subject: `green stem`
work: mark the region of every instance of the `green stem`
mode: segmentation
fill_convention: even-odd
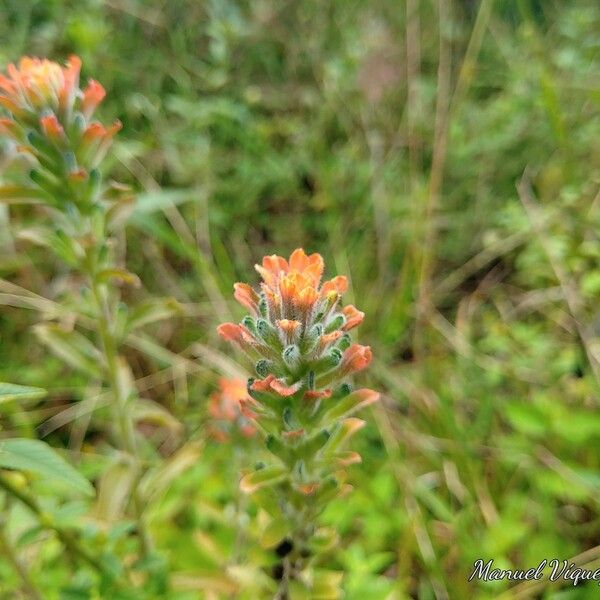
[[[20,560],[11,544],[5,531],[4,521],[0,518],[0,549],[22,581],[22,590],[33,600],[43,600],[43,597],[31,579],[24,564]]]
[[[73,533],[63,529],[52,522],[48,515],[40,508],[35,499],[16,486],[4,475],[0,472],[0,487],[12,496],[28,507],[36,516],[40,522],[40,524],[54,532],[70,554],[75,558],[79,558],[105,577],[112,579],[113,577],[97,559],[97,558],[84,547]]]
[[[288,600],[289,594],[289,582],[291,577],[292,567],[291,562],[287,556],[283,561],[283,571],[277,592],[273,600]]]
[[[111,313],[108,303],[97,282],[92,269],[90,269],[89,275],[93,297],[99,310],[97,325],[98,332],[107,368],[108,382],[113,394],[113,408],[119,434],[119,440],[122,446],[134,463],[136,474],[132,489],[132,503],[137,525],[137,529],[141,539],[142,555],[146,558],[152,551],[152,542],[145,519],[142,499],[139,493],[140,464],[135,436],[134,424],[127,406],[129,400],[123,393],[119,380],[118,352],[117,345],[113,332]]]
[[[292,546],[290,552],[282,560],[283,571],[279,583],[278,590],[275,596],[275,600],[288,600],[289,592],[289,585],[290,581],[294,580],[304,567],[307,560],[307,556],[303,554],[303,550],[311,536],[312,526],[316,519],[314,512],[315,507],[306,505],[299,507],[294,505],[294,499],[291,497],[286,501],[292,512],[289,516],[294,523],[290,539]]]

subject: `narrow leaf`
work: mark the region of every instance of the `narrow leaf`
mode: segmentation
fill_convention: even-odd
[[[181,312],[181,308],[178,302],[173,298],[163,298],[159,299],[153,299],[142,302],[131,309],[127,324],[127,330],[132,331],[151,323],[161,320],[167,319]]]
[[[253,472],[244,476],[240,482],[240,489],[245,493],[249,494],[259,489],[267,486],[271,486],[281,481],[286,477],[287,473],[285,468],[278,466],[270,466]]]
[[[379,399],[379,393],[369,389],[361,389],[353,392],[344,398],[336,401],[334,405],[325,412],[322,418],[324,424],[326,425],[350,416],[359,410],[375,402]]]
[[[75,331],[66,331],[55,325],[37,325],[34,330],[39,339],[50,348],[49,349],[71,366],[86,373],[98,379],[101,375],[102,355],[87,338]]]
[[[40,388],[32,387],[0,382],[0,404],[16,400],[24,401],[25,400],[39,399],[45,396],[47,392]]]

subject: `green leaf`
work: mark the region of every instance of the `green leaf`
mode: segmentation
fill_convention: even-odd
[[[0,404],[16,400],[28,400],[43,398],[47,392],[40,388],[32,387],[0,382]]]
[[[165,427],[169,429],[173,432],[177,432],[183,430],[183,424],[170,412],[163,406],[153,400],[142,398],[137,398],[132,408],[133,417],[136,422],[147,422],[152,423],[160,427]]]
[[[336,425],[329,439],[323,449],[323,455],[327,457],[332,456],[358,431],[367,423],[364,420],[352,417],[349,417]]]
[[[86,373],[95,378],[100,378],[102,374],[101,367],[103,361],[101,354],[89,340],[79,333],[75,331],[66,331],[55,325],[45,324],[43,325],[37,325],[34,330],[39,339],[48,346],[51,351],[71,366]]]
[[[312,590],[312,600],[335,600],[342,597],[341,585],[342,585],[343,576],[342,572],[320,570],[314,572]]]
[[[0,441],[0,468],[5,468],[26,471],[37,474],[44,478],[61,484],[83,494],[90,496],[94,496],[94,487],[80,473],[47,444],[38,440],[19,438],[13,438]]]
[[[529,436],[540,437],[544,435],[548,429],[547,418],[537,406],[520,401],[506,403],[504,407],[504,412],[506,417],[512,426],[517,430]]]
[[[181,312],[181,308],[178,302],[173,298],[162,298],[158,299],[149,299],[138,304],[131,309],[127,324],[127,330],[132,331],[145,325],[161,320],[167,319]]]
[[[140,194],[137,198],[133,211],[134,217],[155,212],[192,200],[194,196],[193,192],[188,190],[167,189],[163,189],[159,191]]]
[[[9,184],[7,185],[0,186],[0,203],[17,204],[28,204],[39,203],[46,198],[45,194],[40,190],[36,188],[30,188],[20,185]]]
[[[121,283],[127,284],[136,287],[140,287],[141,283],[138,276],[122,268],[109,268],[101,271],[97,276],[97,281],[100,283],[105,283],[113,279]]]
[[[372,390],[364,388],[354,391],[344,398],[334,401],[334,405],[326,411],[322,418],[322,423],[326,426],[337,421],[348,417],[364,407],[374,403],[379,399],[379,394]]]
[[[287,476],[287,471],[284,467],[276,466],[270,466],[253,472],[244,476],[240,482],[240,489],[246,493],[251,493],[263,487],[273,485],[283,480]]]
[[[339,541],[339,537],[335,529],[331,527],[322,527],[317,529],[312,537],[309,541],[309,546],[315,554],[321,554],[333,548]]]
[[[132,465],[122,462],[115,462],[105,470],[98,484],[98,494],[95,512],[96,516],[103,520],[112,521],[119,519],[124,515],[125,508],[131,496],[132,488],[135,484],[137,473],[136,468]]]
[[[260,544],[263,548],[268,549],[275,547],[278,544],[286,537],[289,532],[289,525],[288,520],[283,517],[278,517],[271,520],[270,522],[263,531],[260,537]]]

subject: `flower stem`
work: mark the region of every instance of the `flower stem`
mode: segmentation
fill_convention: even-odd
[[[291,575],[291,561],[286,557],[283,561],[283,570],[277,592],[273,600],[288,600],[289,592],[288,588]]]
[[[40,508],[35,499],[22,490],[17,487],[6,477],[0,472],[0,487],[12,496],[28,507],[36,516],[43,526],[54,531],[69,553],[75,558],[79,558],[105,577],[113,580],[113,577],[105,568],[97,558],[82,545],[77,538],[71,531],[65,530],[48,520],[48,515]]]
[[[18,557],[6,533],[3,519],[0,518],[0,550],[17,573],[22,582],[22,590],[33,600],[43,600],[42,596],[30,577],[25,566]]]
[[[145,519],[142,499],[139,494],[140,464],[135,434],[134,424],[128,409],[128,398],[124,393],[120,382],[117,344],[113,331],[111,311],[106,298],[96,281],[93,272],[87,274],[90,278],[92,293],[98,309],[97,329],[107,367],[108,383],[113,394],[113,409],[119,434],[118,439],[122,448],[133,462],[136,472],[132,489],[132,502],[137,528],[141,541],[142,556],[147,557],[152,551],[152,541],[148,531]]]

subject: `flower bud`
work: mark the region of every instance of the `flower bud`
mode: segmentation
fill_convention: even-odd
[[[257,333],[256,328],[255,320],[251,317],[247,316],[242,319],[241,324],[244,326],[254,335]]]
[[[282,357],[285,363],[292,372],[297,371],[301,365],[301,354],[299,349],[297,345],[289,345],[283,350]]]
[[[269,313],[267,300],[266,300],[264,296],[262,296],[259,301],[258,304],[259,313],[263,318],[267,318]]]
[[[344,326],[345,322],[345,318],[343,314],[336,314],[326,326],[325,329],[325,333],[329,333],[339,329]]]
[[[296,430],[300,428],[300,424],[297,419],[292,409],[288,405],[284,410],[282,414],[282,418],[285,425],[289,432],[291,430]]]
[[[319,359],[315,364],[315,371],[320,372],[326,372],[331,370],[335,368],[339,365],[342,360],[342,351],[334,347],[329,350],[326,355]]]
[[[351,337],[349,334],[345,333],[340,339],[337,345],[338,348],[343,352],[349,348],[351,344]]]
[[[267,320],[263,318],[259,318],[256,322],[256,331],[259,337],[268,345],[273,345],[277,347],[281,344],[276,330]]]
[[[322,335],[324,331],[324,327],[319,322],[310,328],[308,332],[305,336],[303,340],[303,348],[304,352],[308,354],[313,352],[317,346]]]
[[[271,361],[264,359],[260,359],[255,365],[255,370],[258,375],[263,378],[267,377],[271,373],[273,365]]]

